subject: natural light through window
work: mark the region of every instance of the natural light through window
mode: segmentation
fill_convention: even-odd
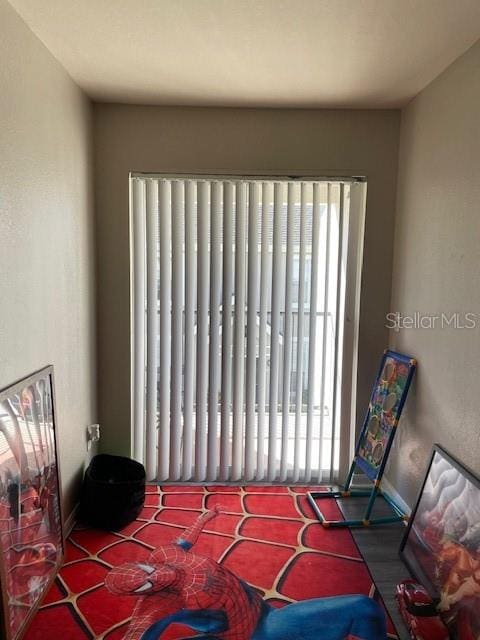
[[[132,178],[133,318],[135,327],[132,360],[134,367],[134,435],[137,457],[146,462],[150,476],[165,480],[245,480],[291,482],[318,482],[337,476],[342,440],[339,384],[342,371],[349,228],[352,182],[342,181],[188,178],[137,176]]]

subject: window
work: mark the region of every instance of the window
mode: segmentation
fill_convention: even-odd
[[[132,256],[132,425],[135,457],[146,463],[148,476],[159,480],[317,482],[335,478],[348,455],[356,323],[365,183],[353,181],[294,180],[151,176],[131,176]]]

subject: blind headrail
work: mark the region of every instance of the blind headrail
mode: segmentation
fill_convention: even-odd
[[[186,180],[214,182],[230,182],[234,183],[241,182],[269,183],[276,182],[318,182],[336,184],[344,184],[363,183],[367,181],[367,176],[323,175],[306,175],[302,174],[290,175],[278,175],[274,174],[270,175],[218,174],[186,173],[174,173],[130,172],[130,178],[165,180]]]

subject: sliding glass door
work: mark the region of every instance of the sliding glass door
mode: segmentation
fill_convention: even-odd
[[[282,179],[132,175],[131,180],[132,279],[132,427],[135,458],[145,462],[149,478],[165,481],[220,481],[319,482],[335,479],[348,457],[360,271],[365,183],[344,180]]]

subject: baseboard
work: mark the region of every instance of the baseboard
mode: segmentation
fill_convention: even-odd
[[[64,537],[67,538],[70,534],[74,527],[77,519],[79,504],[77,503],[73,508],[69,515],[64,521],[63,527],[64,531]]]
[[[412,511],[408,504],[407,504],[389,481],[383,476],[381,483],[382,492],[392,499],[395,504],[397,504],[405,515],[410,516]]]

